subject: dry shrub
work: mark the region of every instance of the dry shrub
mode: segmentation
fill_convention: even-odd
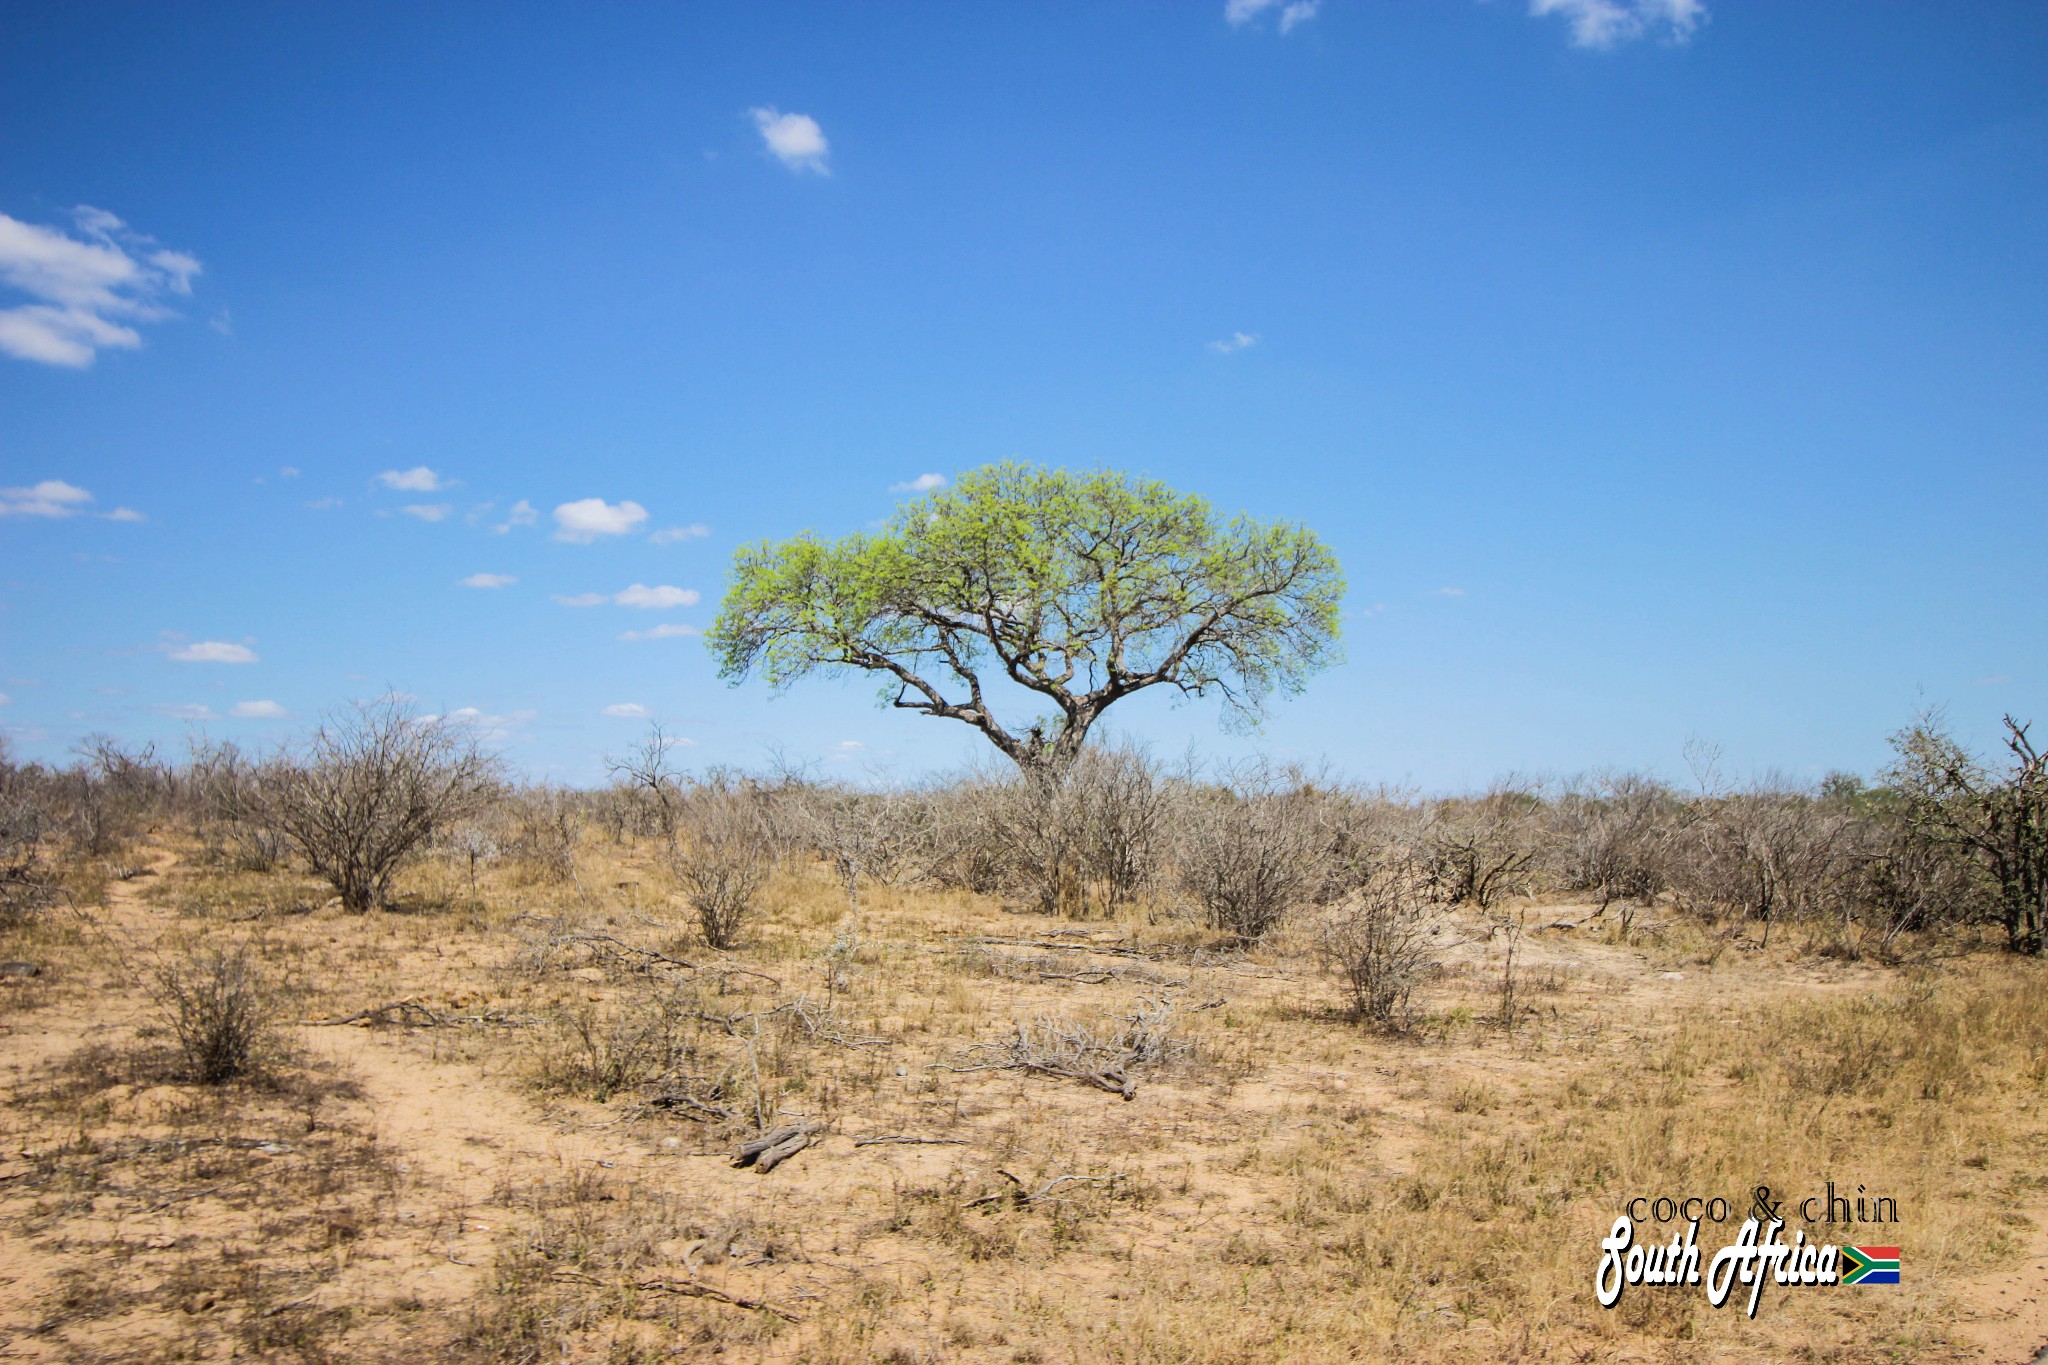
[[[926,827],[926,844],[921,861],[925,875],[938,885],[990,896],[1004,890],[1013,861],[1001,836],[1004,803],[1008,797],[1008,778],[983,771],[970,773],[924,793],[930,817]]]
[[[1764,923],[1766,940],[1772,924],[1780,920],[1812,919],[1838,911],[1853,890],[1857,858],[1852,824],[1844,812],[1786,784],[1759,783],[1755,788],[1693,802],[1673,839],[1675,854],[1669,865],[1672,888],[1681,906],[1697,914],[1730,914]]]
[[[533,1057],[532,1081],[539,1089],[585,1095],[601,1103],[620,1093],[634,1091],[670,1080],[693,1058],[690,1003],[674,994],[641,1001],[626,1009],[603,1010],[587,1002],[559,1017]]]
[[[706,945],[717,951],[736,947],[741,927],[753,911],[760,892],[778,862],[777,851],[760,799],[743,785],[714,777],[698,785],[689,795],[683,829],[671,860],[674,873],[698,918]]]
[[[22,920],[46,904],[52,895],[51,872],[42,859],[52,821],[39,787],[8,760],[4,748],[0,748],[0,926]]]
[[[1142,899],[1159,882],[1173,803],[1159,765],[1140,748],[1116,746],[1084,750],[1070,766],[1021,772],[974,772],[921,793],[915,810],[904,814],[921,870],[931,881],[983,894],[1009,893],[1043,913],[1113,916]]]
[[[1478,797],[1440,801],[1428,809],[1418,848],[1422,866],[1440,898],[1452,903],[1469,903],[1486,910],[1503,898],[1529,890],[1542,845],[1543,801],[1533,790],[1508,778]]]
[[[1290,910],[1311,900],[1325,882],[1321,843],[1299,790],[1288,790],[1264,767],[1251,767],[1230,774],[1224,786],[1186,789],[1176,817],[1175,862],[1179,888],[1194,904],[1209,927],[1235,935],[1241,942],[1256,943],[1276,928]]]
[[[585,817],[576,793],[547,783],[523,788],[502,807],[507,830],[504,845],[534,879],[546,882],[567,883],[576,879],[575,855]]]
[[[393,874],[438,832],[481,810],[498,790],[498,765],[466,727],[443,718],[423,718],[404,702],[388,699],[341,710],[320,726],[301,753],[274,766],[265,781],[267,808],[315,873],[333,884],[347,910],[364,911],[385,904]]]
[[[275,1058],[282,1044],[276,1029],[281,1013],[281,992],[244,945],[232,949],[189,955],[157,963],[152,972],[152,993],[161,1018],[173,1036],[191,1079],[215,1086],[258,1073]]]
[[[1651,905],[1666,887],[1668,843],[1682,811],[1675,795],[1654,779],[1640,774],[1609,772],[1572,784],[1555,801],[1551,823],[1552,855],[1557,879],[1564,890],[1596,894],[1602,914],[1617,901],[1623,902],[1625,928],[1635,907]]]
[[[1949,736],[1939,715],[1929,715],[1891,740],[1898,759],[1887,775],[1900,796],[1902,821],[1916,844],[1944,851],[1975,868],[2014,951],[2048,955],[2048,754],[2038,750],[2029,737],[2030,726],[2008,715],[2003,718],[2010,764],[2002,774],[1990,768]]]
[[[183,779],[187,807],[195,817],[201,841],[210,859],[235,870],[269,872],[285,859],[289,847],[286,835],[267,806],[263,795],[269,775],[266,763],[248,756],[230,741],[214,745],[194,743]]]
[[[1374,871],[1341,902],[1325,913],[1318,927],[1317,945],[1324,963],[1343,981],[1352,1017],[1375,1027],[1398,1030],[1408,1022],[1413,990],[1426,971],[1435,965],[1440,922],[1424,877],[1410,865],[1391,864]]]
[[[793,843],[818,855],[830,866],[847,894],[850,908],[857,912],[862,884],[896,884],[913,877],[930,845],[934,805],[921,792],[892,789],[866,790],[852,787],[811,785],[790,790],[783,801],[780,822]]]
[[[1158,872],[1171,814],[1170,798],[1158,764],[1141,748],[1123,746],[1086,750],[1067,775],[1067,807],[1077,826],[1079,855],[1084,875],[1103,911],[1113,916],[1149,892]]]

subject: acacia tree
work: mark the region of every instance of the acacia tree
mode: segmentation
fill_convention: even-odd
[[[1310,673],[1336,660],[1342,578],[1334,555],[1313,532],[1290,524],[1219,518],[1204,499],[1108,470],[1084,474],[1004,462],[983,467],[902,507],[884,531],[828,542],[810,533],[741,549],[710,643],[725,678],[735,683],[756,671],[778,690],[810,674],[878,674],[883,704],[970,724],[1030,775],[1063,774],[1081,751],[1092,725],[1118,700],[1151,687],[1168,687],[1188,697],[1219,696],[1232,719],[1255,723],[1271,693],[1297,691]],[[1019,725],[998,720],[987,683],[998,677],[1038,695],[1051,708]]]

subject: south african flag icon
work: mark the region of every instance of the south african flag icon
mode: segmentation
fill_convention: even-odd
[[[1899,1246],[1845,1246],[1841,1248],[1839,1284],[1850,1285],[1900,1284],[1901,1255]]]

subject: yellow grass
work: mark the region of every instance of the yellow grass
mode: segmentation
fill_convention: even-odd
[[[395,912],[348,916],[300,876],[215,873],[180,846],[159,853],[160,875],[110,884],[104,907],[12,931],[3,955],[38,959],[43,975],[6,991],[5,1162],[0,1164],[0,1332],[24,1358],[872,1361],[1841,1360],[2025,1359],[2032,1319],[2006,1313],[1989,1286],[2047,1254],[2048,1004],[2039,966],[1980,951],[1892,971],[1803,954],[1796,942],[1721,952],[1715,933],[1654,916],[1635,942],[1543,928],[1523,940],[1515,1026],[1496,1024],[1500,943],[1470,919],[1407,1036],[1362,1032],[1300,942],[1230,956],[1188,925],[1135,910],[1118,923],[1056,921],[962,894],[873,887],[855,913],[821,868],[786,867],[736,955],[708,954],[649,849],[587,842],[569,884],[510,868],[419,867]],[[1639,1286],[1606,1311],[1592,1297],[1600,1240],[1629,1196],[1723,1196],[1735,1216],[1699,1232],[1707,1254],[1732,1239],[1759,1185],[1795,1205],[1827,1183],[1896,1200],[1899,1222],[1812,1232],[1819,1240],[1904,1246],[1906,1283],[1895,1289],[1767,1289],[1755,1320],[1693,1288]],[[431,1012],[286,1030],[296,1058],[263,1081],[211,1091],[182,1080],[140,983],[139,962],[232,941],[257,944],[298,1022],[331,1019],[403,1000]],[[1138,1077],[1134,1101],[1058,1077],[962,1068],[1040,1019],[1112,1035],[1141,1000],[1172,1001],[1177,1049]],[[730,1147],[757,1124],[810,1118],[831,1125],[819,1142],[765,1177],[729,1165]],[[678,1092],[708,1106],[696,1119],[655,1102]],[[877,1134],[945,1141],[855,1145]]]

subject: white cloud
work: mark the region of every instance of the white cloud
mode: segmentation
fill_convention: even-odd
[[[1686,43],[1709,16],[1704,0],[1531,0],[1529,13],[1535,17],[1558,16],[1570,25],[1573,46],[1605,50],[1653,34],[1660,34],[1673,43]]]
[[[700,594],[694,590],[665,585],[651,587],[635,582],[612,599],[617,605],[642,609],[662,609],[696,605],[700,599]]]
[[[329,510],[344,505],[341,498],[333,496],[329,496],[307,502],[303,505],[310,510]]]
[[[702,523],[694,523],[687,526],[666,528],[653,533],[649,538],[653,544],[669,544],[707,537],[711,534],[710,528]]]
[[[468,706],[455,709],[444,716],[429,716],[421,718],[422,723],[442,721],[462,726],[473,731],[478,738],[492,740],[505,738],[522,729],[537,717],[537,711],[523,710],[502,714],[483,713],[478,707]]]
[[[12,698],[8,695],[4,693],[0,693],[0,705],[6,705],[11,704]]]
[[[771,107],[754,107],[749,111],[768,151],[792,171],[810,171],[823,175],[831,174],[827,165],[829,146],[818,122],[806,114],[785,114]]]
[[[652,713],[648,707],[637,703],[616,703],[604,707],[602,711],[603,716],[618,718],[641,719],[650,717]]]
[[[492,528],[495,533],[504,534],[517,527],[530,527],[536,525],[538,520],[538,510],[527,500],[521,499],[510,508],[505,522]]]
[[[1434,595],[1449,597],[1463,597],[1467,595],[1467,590],[1456,587],[1445,587],[1435,590]]]
[[[555,539],[572,543],[590,543],[601,537],[633,533],[647,519],[648,513],[641,505],[630,500],[611,505],[599,498],[589,498],[558,505],[553,514],[556,525]]]
[[[169,649],[169,659],[182,662],[237,664],[255,664],[259,657],[246,645],[216,641],[201,641]]]
[[[1241,27],[1251,23],[1269,13],[1277,11],[1279,32],[1283,35],[1290,33],[1297,25],[1315,17],[1320,9],[1321,0],[1226,0],[1224,10],[1225,18],[1231,25]]]
[[[283,479],[294,479],[299,477],[302,471],[297,467],[286,465],[279,469],[278,476]]]
[[[450,504],[408,504],[401,509],[405,514],[430,523],[437,523],[448,517],[453,510]]]
[[[516,583],[516,578],[510,575],[480,572],[467,576],[459,581],[462,586],[479,589],[496,589],[506,587]]]
[[[0,213],[0,281],[33,301],[0,310],[0,351],[31,361],[77,368],[89,366],[101,348],[139,348],[141,335],[132,324],[162,320],[173,315],[161,302],[166,295],[190,295],[192,279],[202,268],[190,255],[161,248],[151,237],[131,231],[116,215],[81,205],[71,213],[79,235],[26,223]]]
[[[616,638],[622,641],[642,641],[695,636],[701,633],[696,628],[688,625],[671,623],[656,626],[646,630],[625,631]]]
[[[1208,342],[1208,349],[1217,354],[1226,355],[1251,348],[1259,343],[1260,339],[1259,335],[1236,330],[1229,338]]]
[[[288,717],[290,713],[278,703],[272,700],[255,700],[236,703],[228,713],[235,718],[256,719],[282,719]]]
[[[62,519],[80,515],[97,515],[116,522],[139,522],[147,520],[144,515],[132,508],[118,507],[107,513],[93,514],[88,506],[96,500],[89,491],[60,480],[44,480],[34,485],[0,488],[0,517],[20,516]]]
[[[835,750],[849,752],[863,750],[867,747],[864,743],[854,740],[842,740],[831,746]]]
[[[388,489],[399,491],[420,492],[435,492],[454,486],[429,467],[421,465],[408,470],[386,470],[376,475],[375,481]]]
[[[203,721],[215,718],[215,713],[208,707],[202,704],[158,704],[146,708],[153,713],[187,721]]]
[[[664,609],[695,605],[702,599],[699,591],[667,585],[650,586],[637,582],[615,594],[588,592],[572,595],[554,595],[552,599],[560,605],[580,608],[610,604],[637,609]]]
[[[899,493],[910,492],[921,493],[935,490],[947,485],[948,479],[942,473],[924,473],[911,480],[890,485],[889,491]]]
[[[31,516],[49,518],[68,518],[86,510],[85,505],[93,502],[93,495],[83,489],[59,480],[46,480],[31,486],[0,488],[0,516]]]

